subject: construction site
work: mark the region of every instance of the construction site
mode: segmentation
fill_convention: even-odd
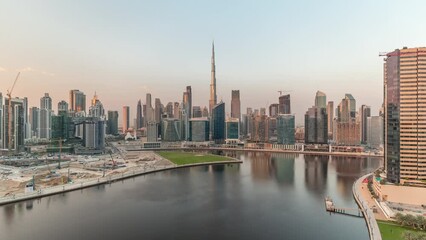
[[[93,156],[77,155],[57,155],[53,156],[48,154],[34,158],[27,158],[21,159],[6,157],[0,158],[0,197],[7,197],[39,190],[69,183],[83,183],[105,177],[152,169],[161,168],[174,165],[174,164],[152,152],[128,152],[123,148],[115,148],[115,151],[109,150],[112,153]]]

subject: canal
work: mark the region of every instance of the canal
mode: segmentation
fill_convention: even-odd
[[[64,240],[85,239],[101,239],[105,240],[122,239],[302,239],[353,240],[368,239],[368,233],[364,219],[327,213],[324,208],[324,197],[331,196],[337,206],[347,208],[357,208],[352,196],[352,185],[358,177],[377,168],[382,163],[376,158],[367,158],[328,156],[313,156],[296,154],[258,153],[251,152],[241,153],[227,152],[232,156],[243,160],[242,164],[193,167],[156,173],[113,183],[30,201],[0,206],[0,239],[14,240],[21,239],[60,239]]]

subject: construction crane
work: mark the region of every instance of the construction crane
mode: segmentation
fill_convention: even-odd
[[[20,73],[19,71],[16,77],[10,90],[7,90],[8,104],[8,149],[9,153],[11,153],[12,145],[12,123],[11,125],[12,106],[11,102],[12,98],[12,93],[16,83],[20,75]]]
[[[284,93],[289,93],[293,91],[289,90],[278,90],[280,91],[276,91],[280,94],[281,97],[283,94]]]

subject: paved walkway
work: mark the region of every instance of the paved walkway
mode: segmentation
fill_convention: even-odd
[[[369,205],[366,197],[362,194],[360,190],[364,190],[361,185],[362,185],[362,181],[369,176],[373,174],[374,173],[370,173],[370,174],[365,175],[360,178],[353,184],[353,189],[352,187],[354,197],[363,214],[365,220],[368,228],[370,239],[371,240],[382,240],[381,234],[374,214]]]
[[[367,185],[367,183],[361,183],[359,186],[360,189],[358,189],[360,192],[363,198],[367,203],[370,209],[374,209],[373,208],[377,209],[377,212],[372,212],[374,213],[374,217],[379,220],[383,220],[387,221],[388,220],[383,212],[380,207],[371,195]]]
[[[24,193],[0,198],[0,205],[3,205],[16,202],[43,197],[76,190],[81,189],[112,182],[141,175],[162,171],[196,166],[213,165],[242,163],[242,160],[231,160],[229,161],[221,161],[201,163],[182,165],[177,165],[157,166],[149,167],[134,171],[118,174],[111,175],[94,179],[79,183],[72,183],[41,189],[38,190],[32,193]]]

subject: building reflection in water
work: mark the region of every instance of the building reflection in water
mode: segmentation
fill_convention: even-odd
[[[272,172],[274,177],[279,185],[283,186],[286,185],[292,185],[294,184],[295,162],[295,158],[298,156],[295,154],[272,154],[271,159],[271,165],[273,170]]]
[[[280,185],[294,185],[294,169],[295,165],[294,161],[298,154],[272,153],[264,153],[248,152],[247,155],[250,160],[251,158],[251,169],[253,178],[259,180],[269,180],[273,179]]]
[[[305,182],[307,190],[320,194],[315,194],[315,196],[322,196],[326,190],[327,186],[327,181],[328,167],[329,157],[325,155],[304,155],[305,167]]]
[[[350,199],[351,197],[353,181],[362,175],[372,171],[378,167],[381,161],[374,160],[370,158],[353,157],[345,156],[331,156],[331,163],[335,166],[337,178],[337,190],[343,198]]]

